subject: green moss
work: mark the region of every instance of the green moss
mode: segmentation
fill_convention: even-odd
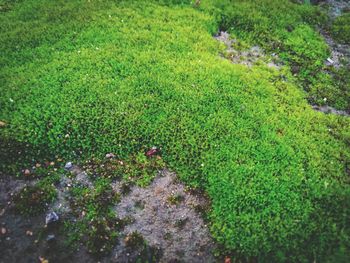
[[[350,44],[350,13],[346,13],[342,15],[337,17],[334,21],[331,27],[331,32],[334,37],[340,42],[346,44]]]
[[[319,35],[310,26],[304,25],[300,25],[295,28],[285,39],[283,48],[281,54],[281,58],[288,62],[291,67],[294,74],[296,74],[299,79],[306,81],[323,67],[325,59],[328,57],[329,53],[328,47]],[[293,70],[294,67],[297,70]]]
[[[312,104],[323,105],[332,105],[339,109],[349,110],[350,102],[350,78],[346,67],[341,67],[337,69],[332,69],[333,77],[323,72],[318,73],[318,75],[310,79],[311,83],[309,87],[309,99]]]
[[[350,234],[348,200],[349,138],[350,120],[337,116],[326,116],[311,109],[305,98],[305,94],[295,83],[290,73],[280,72],[262,65],[249,68],[219,58],[220,44],[212,38],[221,20],[223,29],[228,29],[248,44],[257,43],[270,50],[281,50],[287,63],[300,65],[301,79],[311,80],[306,73],[313,69],[314,85],[318,84],[317,77],[322,68],[319,62],[327,54],[322,41],[308,24],[319,24],[318,10],[310,6],[292,4],[287,1],[233,1],[221,1],[216,7],[203,0],[199,9],[190,5],[151,1],[64,1],[28,0],[14,3],[9,11],[1,12],[0,49],[0,84],[2,88],[0,100],[0,119],[10,124],[0,131],[2,137],[36,146],[44,145],[51,153],[74,159],[104,158],[105,154],[112,152],[123,161],[134,155],[127,173],[122,170],[108,178],[108,173],[95,181],[96,190],[82,189],[73,190],[73,209],[79,217],[84,210],[86,215],[75,224],[71,224],[72,240],[84,240],[92,251],[107,251],[115,241],[117,220],[110,210],[115,197],[109,187],[111,179],[125,174],[138,184],[146,185],[154,175],[149,160],[139,153],[154,146],[162,150],[162,158],[187,185],[205,190],[211,200],[212,206],[208,216],[212,234],[216,241],[239,258],[250,259],[258,258],[261,262],[282,261],[310,262],[319,261],[345,249]],[[311,50],[302,46],[309,41],[316,46]]]
[[[118,232],[124,225],[124,223],[117,219],[112,207],[115,203],[119,201],[119,194],[114,192],[111,187],[111,180],[104,178],[98,178],[94,183],[93,189],[82,187],[75,187],[71,189],[71,206],[73,210],[73,214],[78,220],[71,222],[69,221],[65,222],[65,226],[67,237],[67,242],[69,246],[73,248],[76,247],[79,242],[83,242],[91,253],[98,255],[104,255],[109,253],[114,246],[117,240]]]
[[[123,186],[134,184],[141,186],[147,186],[156,175],[158,171],[164,168],[164,163],[161,157],[158,155],[147,157],[144,151],[141,151],[124,159],[117,158],[105,159],[100,160],[96,158],[92,160],[87,161],[84,165],[84,170],[88,172],[90,175],[94,175],[98,177],[104,177],[110,179],[123,179]]]
[[[132,253],[133,252],[137,251],[137,256],[135,260],[135,262],[158,262],[160,258],[161,254],[161,250],[158,248],[149,246],[146,241],[143,237],[138,231],[134,231],[126,236],[124,240],[125,243],[127,248],[131,249]]]
[[[132,247],[136,248],[144,245],[145,243],[145,241],[143,237],[139,232],[135,231],[125,237],[127,238],[124,239],[126,246],[131,247]]]
[[[217,17],[218,22],[223,30],[227,30],[235,36],[246,41],[252,45],[259,45],[269,52],[278,54],[281,59],[289,66],[297,82],[307,93],[308,100],[315,104],[321,105],[326,104],[336,108],[346,110],[350,108],[348,92],[349,82],[339,81],[334,76],[333,72],[325,74],[326,71],[337,71],[337,69],[331,68],[326,68],[324,62],[329,57],[330,53],[329,49],[324,40],[315,29],[315,26],[324,27],[328,22],[326,14],[320,8],[310,5],[301,5],[286,0],[280,1],[266,0],[260,1],[241,0],[237,1],[205,1],[203,4],[203,10],[211,10]],[[344,14],[335,21],[333,27],[334,34],[346,38],[347,34],[346,27],[348,14]],[[347,66],[343,66],[341,70],[347,70]],[[325,102],[324,98],[329,99]],[[327,79],[326,83],[323,82]]]
[[[15,205],[15,209],[21,214],[26,215],[36,215],[43,212],[47,209],[47,205],[51,203],[56,197],[56,191],[55,187],[50,184],[52,182],[44,181],[40,181],[37,185],[31,186],[26,186],[15,195],[13,199]]]
[[[184,197],[180,194],[177,193],[175,194],[170,195],[167,199],[168,202],[173,205],[177,205],[181,203],[184,199]]]

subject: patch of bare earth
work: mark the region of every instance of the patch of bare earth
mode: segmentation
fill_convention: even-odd
[[[238,41],[231,37],[229,33],[224,31],[220,31],[214,38],[220,42],[224,43],[226,46],[225,54],[222,54],[223,57],[230,60],[232,63],[245,65],[251,67],[255,65],[260,62],[261,62],[272,68],[279,69],[282,65],[280,61],[278,61],[278,57],[274,53],[270,59],[259,46],[254,46],[246,49],[236,48]]]
[[[326,66],[333,67],[337,69],[343,67],[347,67],[350,71],[350,46],[347,44],[343,44],[339,43],[333,39],[330,33],[323,29],[319,29],[320,33],[329,47],[331,53],[329,58],[327,58],[325,62]],[[319,1],[321,6],[326,6],[328,10],[328,14],[329,18],[333,21],[337,17],[341,15],[346,9],[350,10],[350,1],[338,0],[327,0],[323,1]],[[350,116],[349,111],[338,110],[332,107],[327,105],[323,106],[312,105],[313,109],[327,114],[333,114],[345,116]],[[332,74],[331,72],[328,74]]]
[[[154,253],[158,254],[159,262],[214,262],[212,251],[214,246],[207,227],[198,211],[208,206],[208,200],[202,196],[192,194],[186,190],[184,186],[177,181],[174,173],[164,170],[155,178],[151,185],[145,188],[134,186],[128,194],[123,197],[121,201],[115,208],[117,213],[120,218],[127,218],[132,222],[123,229],[121,243],[113,250],[114,258],[114,262],[133,262],[139,255],[139,251],[132,249],[128,249],[128,239],[135,233],[140,233]],[[113,186],[119,190],[121,184],[117,183]]]
[[[69,189],[81,185],[93,189],[93,185],[88,176],[80,167],[73,165],[68,169],[72,176],[62,175],[60,181],[56,186],[58,196],[55,202],[46,206],[46,211],[36,216],[23,216],[17,213],[13,207],[12,197],[26,185],[34,185],[37,180],[17,180],[12,177],[0,177],[0,262],[39,262],[41,258],[56,262],[163,262],[214,262],[213,252],[214,245],[207,226],[200,213],[209,207],[208,200],[201,194],[195,194],[186,190],[185,186],[178,182],[174,173],[165,170],[160,172],[148,187],[132,186],[127,194],[122,188],[124,181],[117,181],[113,183],[114,192],[124,192],[119,203],[115,205],[116,216],[128,222],[120,234],[114,248],[111,253],[101,258],[96,258],[90,254],[84,246],[80,245],[78,250],[72,251],[65,245],[65,233],[61,233],[62,227],[66,219],[72,220]],[[50,226],[45,223],[46,215],[51,212],[55,212],[59,217],[58,222]]]
[[[326,65],[331,66],[335,66],[333,67],[338,68],[346,64],[350,64],[350,46],[347,44],[343,44],[339,43],[333,39],[329,32],[325,31],[327,30],[320,29],[321,36],[323,36],[331,51],[331,56],[325,61]],[[328,10],[328,15],[331,21],[332,21],[336,18],[344,13],[344,10],[350,10],[350,1],[338,0],[326,0],[319,3],[321,6],[325,6]]]

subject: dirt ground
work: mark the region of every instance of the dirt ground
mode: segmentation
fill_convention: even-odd
[[[122,218],[131,217],[133,222],[125,227],[122,236],[127,237],[132,233],[137,232],[141,234],[150,246],[161,252],[160,262],[213,262],[214,260],[212,253],[213,245],[207,226],[197,211],[204,209],[208,205],[208,201],[202,196],[192,194],[186,191],[184,186],[176,181],[176,175],[164,169],[148,188],[133,187],[128,195],[126,195],[116,207],[117,214]],[[125,248],[125,239],[114,249],[115,257],[115,262],[123,261],[127,262],[130,255]],[[119,188],[118,183],[114,187]]]
[[[208,200],[202,195],[191,193],[176,179],[176,175],[167,170],[161,171],[149,186],[144,188],[133,186],[128,193],[123,195],[120,202],[115,205],[116,215],[120,218],[129,218],[130,223],[121,232],[113,250],[110,254],[102,258],[96,258],[87,252],[86,248],[82,245],[75,251],[69,250],[65,245],[64,234],[60,225],[70,216],[69,197],[65,186],[79,183],[92,187],[87,174],[77,166],[73,166],[70,170],[76,176],[71,178],[62,175],[61,182],[57,185],[58,197],[54,204],[47,205],[46,211],[40,215],[28,217],[18,215],[14,209],[12,199],[15,193],[27,185],[36,183],[33,181],[17,180],[11,177],[3,176],[0,180],[0,223],[1,227],[0,242],[0,262],[39,262],[48,258],[52,262],[135,262],[139,259],[146,260],[150,262],[211,262],[215,261],[213,255],[214,246],[207,226],[200,213],[209,206]],[[55,226],[46,225],[45,220],[46,214],[54,210],[60,218]],[[134,234],[142,241],[142,245],[129,246],[128,241]],[[115,191],[120,191],[121,181],[114,181],[113,187]],[[50,240],[53,234],[55,239]]]

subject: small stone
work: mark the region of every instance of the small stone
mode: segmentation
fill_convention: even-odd
[[[29,169],[25,169],[24,171],[24,175],[27,176],[29,176],[31,172],[30,171]]]
[[[68,162],[66,163],[64,168],[68,170],[72,168],[73,166],[72,162]]]
[[[51,212],[47,214],[45,220],[46,225],[48,225],[52,223],[57,222],[59,220],[59,216],[54,212]]]
[[[115,155],[112,153],[107,153],[105,157],[108,159],[113,158],[115,158]]]
[[[327,61],[331,64],[335,63],[334,62],[331,58],[327,58]]]
[[[41,165],[42,164],[38,163],[34,166],[37,168],[41,167]]]
[[[56,164],[54,162],[49,162],[51,163],[48,165],[53,166]]]
[[[49,234],[46,239],[47,242],[50,242],[55,240],[55,235],[53,234]]]
[[[2,227],[1,230],[1,234],[4,235],[7,233],[7,229],[4,227]]]
[[[3,209],[0,210],[0,216],[4,215],[5,211],[4,207]]]
[[[32,236],[33,234],[33,232],[29,230],[27,230],[26,233],[27,236]]]
[[[5,127],[6,125],[6,123],[2,121],[0,121],[0,127]]]

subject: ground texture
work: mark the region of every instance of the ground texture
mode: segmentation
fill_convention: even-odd
[[[347,1],[315,1],[318,5],[296,0],[235,0],[207,1],[158,0],[146,1],[24,0],[18,1],[0,0],[0,244],[0,262],[216,262],[349,262],[350,248],[350,143],[349,6]]]

